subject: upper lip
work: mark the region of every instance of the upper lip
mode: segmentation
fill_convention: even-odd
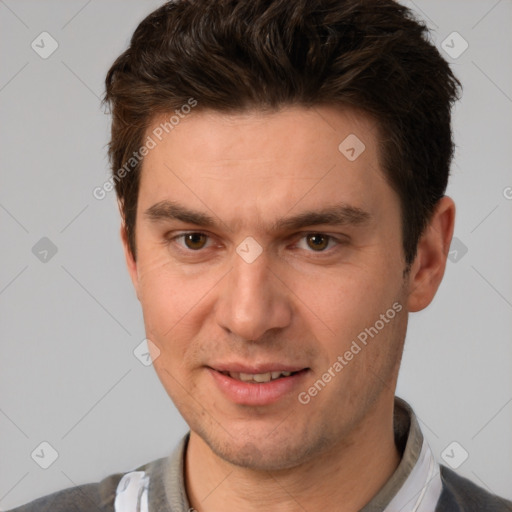
[[[209,365],[208,366],[213,369],[220,372],[227,372],[251,374],[260,374],[280,371],[295,372],[307,369],[307,367],[298,365],[293,365],[282,363],[264,363],[251,365],[240,363],[218,363]]]

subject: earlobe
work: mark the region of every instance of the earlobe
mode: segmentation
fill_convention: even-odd
[[[127,268],[135,290],[138,299],[140,300],[139,293],[139,282],[138,278],[137,265],[129,245],[128,240],[128,236],[126,231],[126,227],[123,222],[120,229],[120,233],[122,241]]]
[[[445,196],[438,202],[430,221],[418,243],[417,253],[409,274],[409,282],[408,311],[413,312],[419,311],[427,307],[433,299],[440,285],[445,271],[447,258],[453,234],[455,218],[455,205],[451,197]]]

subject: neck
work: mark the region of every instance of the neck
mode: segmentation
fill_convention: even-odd
[[[198,512],[222,511],[230,512],[270,510],[281,512],[328,509],[343,512],[357,512],[372,499],[395,471],[400,461],[400,455],[394,443],[393,420],[393,407],[386,403],[380,405],[355,428],[348,441],[345,437],[338,445],[330,447],[329,451],[316,455],[300,466],[272,472],[254,470],[233,465],[217,456],[196,433],[191,432],[186,455],[186,476],[187,492],[191,506]]]

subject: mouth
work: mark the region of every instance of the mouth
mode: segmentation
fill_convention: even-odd
[[[310,372],[310,368],[290,367],[280,367],[274,364],[270,366],[254,368],[237,366],[216,368],[206,367],[216,387],[229,402],[239,405],[263,406],[275,403],[284,399],[288,399],[306,386],[306,375]]]
[[[294,371],[274,371],[262,373],[248,373],[238,372],[224,371],[220,371],[221,374],[231,377],[233,379],[244,382],[253,383],[265,383],[284,378],[289,377],[307,369],[302,370]]]

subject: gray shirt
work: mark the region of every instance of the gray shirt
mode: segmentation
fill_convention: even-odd
[[[424,438],[413,410],[404,400],[395,397],[394,424],[395,443],[402,456],[399,465],[391,477],[373,498],[360,512],[512,512],[512,502],[490,493],[446,467],[435,462]],[[82,485],[54,493],[12,510],[11,512],[68,512],[73,511],[84,512],[93,510],[115,512],[192,512],[187,496],[184,478],[184,461],[189,435],[187,434],[170,455],[145,464],[131,471],[111,475],[96,483]]]

